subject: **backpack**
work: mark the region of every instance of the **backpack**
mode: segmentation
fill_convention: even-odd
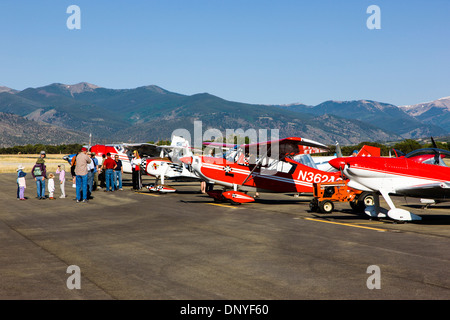
[[[34,176],[42,176],[42,171],[40,166],[36,166],[33,171]]]

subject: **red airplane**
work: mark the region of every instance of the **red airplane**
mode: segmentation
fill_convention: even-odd
[[[313,182],[331,182],[341,178],[341,172],[326,172],[317,169],[309,154],[328,151],[328,147],[320,143],[310,140],[297,137],[291,137],[283,139],[254,144],[241,145],[236,149],[230,149],[224,157],[195,156],[180,159],[185,163],[189,163],[201,179],[231,189],[230,191],[214,190],[206,192],[216,200],[222,201],[229,200],[235,203],[255,202],[254,198],[238,190],[247,191],[251,190],[284,193],[288,192],[303,193],[313,193]],[[296,162],[292,157],[302,155]]]
[[[413,151],[406,155],[397,158],[369,157],[355,157],[337,158],[330,161],[331,166],[341,171],[350,180],[348,186],[356,189],[375,193],[375,206],[368,206],[365,211],[370,217],[388,217],[395,220],[404,221],[421,220],[421,217],[406,210],[395,207],[390,195],[397,195],[446,201],[450,201],[450,168],[444,162],[444,158],[450,159],[450,151],[434,148],[426,148]],[[391,209],[386,212],[379,207],[378,192],[382,195]]]

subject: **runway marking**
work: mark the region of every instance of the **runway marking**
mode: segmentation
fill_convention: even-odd
[[[321,222],[326,223],[334,224],[359,228],[372,230],[384,232],[388,230],[386,229],[376,228],[364,226],[352,224],[346,223],[334,222],[325,220],[309,218],[303,218],[306,220]]]
[[[137,192],[135,193],[146,195],[154,196],[158,197],[161,195],[149,193]]]
[[[207,204],[218,206],[229,208],[236,209],[238,208],[236,207],[224,204],[213,203],[209,203]]]

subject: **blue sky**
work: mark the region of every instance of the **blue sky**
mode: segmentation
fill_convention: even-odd
[[[154,84],[171,91],[186,94],[207,92],[232,101],[268,104],[285,104],[297,102],[313,105],[329,100],[369,99],[400,105],[424,102],[450,95],[450,0],[413,1],[385,1],[373,0],[333,1],[199,0],[115,1],[55,0],[23,1],[1,0],[0,5],[1,48],[0,53],[0,85],[20,90],[55,83],[73,84],[84,81],[108,88],[131,88]],[[381,30],[368,30],[365,22],[370,16],[365,10],[372,4],[379,6],[381,11]],[[65,24],[70,15],[66,13],[67,7],[74,4],[81,8],[81,30],[69,30]]]

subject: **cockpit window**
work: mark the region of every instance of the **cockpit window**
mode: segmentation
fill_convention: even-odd
[[[318,169],[317,166],[310,155],[308,154],[300,154],[302,155],[297,155],[293,157],[293,160],[311,168]]]

